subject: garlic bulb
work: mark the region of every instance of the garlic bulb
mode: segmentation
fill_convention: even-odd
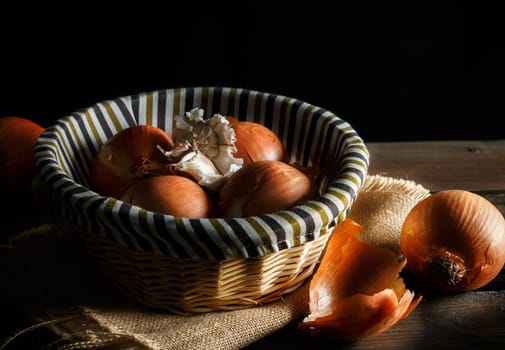
[[[242,167],[243,162],[242,158],[236,158],[231,154],[236,152],[235,142],[236,138],[235,133],[229,122],[224,116],[217,114],[208,119],[204,119],[204,109],[194,108],[183,117],[176,117],[176,127],[173,136],[175,146],[169,151],[161,150],[170,162],[170,166],[176,170],[186,174],[193,178],[202,186],[212,191],[218,190],[229,176]]]

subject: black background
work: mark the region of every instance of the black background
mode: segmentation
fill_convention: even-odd
[[[290,2],[275,7],[268,3],[235,1],[229,3],[211,2],[200,4],[192,2],[174,7],[170,1],[164,7],[144,5],[98,8],[78,7],[4,9],[0,13],[1,76],[0,115],[18,115],[33,119],[46,126],[73,111],[103,100],[144,91],[186,86],[226,86],[247,88],[295,97],[331,110],[350,122],[366,141],[384,141],[454,139],[502,139],[505,133],[500,121],[504,114],[505,62],[504,13],[495,8],[482,5],[434,6],[353,4],[349,5]]]

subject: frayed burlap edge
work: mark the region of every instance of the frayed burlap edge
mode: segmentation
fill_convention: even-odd
[[[400,253],[399,241],[403,223],[407,215],[414,205],[430,195],[430,191],[421,185],[413,181],[409,180],[374,175],[368,177],[359,193],[356,201],[351,210],[349,217],[361,225],[364,229],[361,239],[376,246],[388,248]]]
[[[278,301],[257,307],[232,311],[227,311],[196,314],[191,316],[169,315],[165,312],[153,310],[148,311],[142,307],[135,307],[118,309],[110,308],[92,309],[86,308],[86,313],[106,329],[115,334],[126,334],[131,335],[141,343],[152,349],[186,349],[190,350],[211,349],[240,349],[282,328],[306,315],[308,311],[308,282],[301,287]]]

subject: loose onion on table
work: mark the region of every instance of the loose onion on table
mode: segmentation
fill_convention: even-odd
[[[454,189],[438,192],[421,201],[410,211],[405,220],[400,237],[400,245],[408,263],[408,271],[423,287],[432,292],[445,294],[449,293],[471,291],[484,286],[496,277],[505,263],[505,219],[499,210],[490,202],[478,194],[463,190]]]
[[[405,261],[390,249],[375,247],[360,240],[357,235],[364,230],[360,225],[351,219],[345,219],[333,232],[319,266],[310,283],[309,290],[309,302],[310,314],[299,324],[299,328],[309,330],[312,336],[354,340],[375,336],[387,330],[398,321],[408,316],[421,300],[421,296],[416,298],[414,293],[407,289],[402,279],[399,275],[405,265]]]
[[[6,116],[0,118],[0,186],[5,204],[1,208],[3,213],[21,210],[25,211],[32,205],[32,183],[35,173],[34,147],[37,140],[45,128],[31,120],[22,117],[14,116]]]
[[[142,180],[134,184],[127,189],[120,198],[121,200],[154,212],[181,217],[194,218],[203,218],[212,216],[214,212],[213,203],[202,187],[192,180],[183,176],[175,175],[163,175],[159,176],[152,176]]]
[[[226,217],[244,217],[264,214],[290,208],[314,198],[318,193],[315,183],[301,171],[286,163],[274,160],[264,160],[247,164],[231,176],[223,186],[219,193],[218,206],[220,214]]]
[[[160,146],[167,150],[173,148],[173,142],[170,136],[161,129],[154,126],[146,125],[137,125],[122,130],[113,136],[101,146],[92,164],[91,183],[93,189],[102,195],[119,198],[126,189],[135,182],[145,177],[147,172],[144,168],[149,162],[162,163],[166,161],[164,156],[156,146]]]

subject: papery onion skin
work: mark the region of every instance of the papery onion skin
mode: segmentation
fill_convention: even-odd
[[[29,119],[17,116],[5,116],[0,118],[0,186],[5,204],[0,207],[4,214],[16,212],[22,210],[25,214],[32,205],[32,181],[35,175],[35,166],[34,149],[36,141],[45,129],[44,127]]]
[[[243,217],[260,215],[290,208],[315,198],[318,194],[316,186],[310,178],[294,167],[284,162],[271,160],[252,162],[244,166],[231,176],[221,189],[219,193],[218,206],[220,214],[225,217]]]
[[[310,330],[311,336],[318,338],[332,338],[351,341],[368,338],[379,335],[384,332],[395,324],[400,320],[406,318],[412,312],[422,299],[419,297],[415,300],[415,294],[409,290],[406,290],[402,297],[398,300],[393,289],[386,289],[373,295],[356,294],[335,305],[338,310],[335,315],[318,318],[313,321],[304,322],[299,324],[299,328]]]
[[[120,198],[121,200],[153,212],[187,218],[207,218],[213,216],[214,210],[213,203],[208,195],[197,183],[190,179],[179,175],[161,175],[146,178],[130,186]]]
[[[360,240],[357,236],[364,229],[351,219],[345,219],[334,231],[319,266],[310,283],[309,290],[309,303],[310,313],[303,322],[299,323],[299,328],[309,330],[312,336],[354,340],[375,336],[387,330],[398,321],[408,316],[421,300],[421,296],[416,299],[414,293],[406,289],[405,285],[399,274],[405,265],[405,261],[390,249],[375,247]]]
[[[261,160],[277,160],[287,162],[288,160],[288,154],[282,142],[274,132],[265,126],[256,122],[244,121],[239,121],[235,118],[231,117],[226,117],[230,123],[235,132],[236,137],[235,146],[237,150],[233,155],[237,158],[243,158],[244,165]]]
[[[483,287],[497,276],[505,263],[505,219],[499,210],[490,202],[480,195],[465,190],[453,189],[435,193],[417,204],[406,217],[400,238],[400,246],[408,262],[408,270],[418,283],[429,292],[443,294],[471,291]]]
[[[166,150],[170,150],[173,146],[172,138],[164,131],[157,127],[149,125],[137,125],[122,130],[113,136],[101,146],[92,164],[91,183],[91,188],[101,195],[118,198],[128,187],[141,178],[136,170],[132,168],[132,164],[139,163],[140,158],[156,162],[166,162],[165,158],[157,147],[159,146]]]

